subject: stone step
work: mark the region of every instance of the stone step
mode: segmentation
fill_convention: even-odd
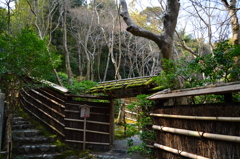
[[[13,136],[13,141],[19,145],[20,144],[31,144],[29,143],[33,144],[46,143],[52,143],[57,140],[56,139],[55,137],[46,137],[42,136],[26,137],[21,137],[15,136],[14,138]]]
[[[21,117],[15,117],[13,118],[14,122],[16,120],[25,120],[25,118]]]
[[[59,153],[48,153],[50,154],[46,153],[42,153],[44,154],[39,153],[37,154],[23,155],[16,156],[16,158],[27,159],[54,159],[59,157],[60,156],[62,155]]]
[[[23,123],[25,124],[15,125],[12,126],[12,130],[16,130],[29,129],[33,129],[34,127],[35,126],[29,123]]]
[[[41,135],[42,133],[42,131],[41,130],[33,129],[28,129],[26,130],[14,130],[12,131],[13,137],[33,137],[37,135]]]
[[[21,125],[32,124],[28,121],[24,120],[15,120],[14,122],[13,120],[13,125]]]
[[[56,145],[51,144],[48,143],[44,144],[34,144],[22,145],[19,147],[15,149],[12,150],[18,154],[22,154],[29,155],[37,153],[44,153],[57,152],[59,151]]]

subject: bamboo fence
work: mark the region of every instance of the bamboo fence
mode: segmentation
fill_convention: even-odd
[[[214,159],[233,159],[240,158],[240,122],[239,118],[240,114],[240,103],[216,103],[214,104],[191,105],[183,106],[168,106],[156,107],[151,115],[154,121],[153,129],[155,129],[157,134],[157,140],[154,146],[159,149],[157,150],[158,158],[163,158],[172,159],[179,158],[179,155],[179,154],[174,153],[177,150],[182,151],[204,157]],[[174,151],[174,152],[166,151],[164,146],[168,147]],[[187,157],[180,155],[182,158]]]

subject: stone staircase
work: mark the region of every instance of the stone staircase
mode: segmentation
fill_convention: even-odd
[[[51,159],[56,158],[61,155],[56,145],[52,144],[56,139],[53,137],[47,137],[43,136],[43,132],[40,130],[35,129],[33,125],[28,121],[21,117],[15,117],[13,120],[12,132],[13,140],[13,158],[20,159]]]

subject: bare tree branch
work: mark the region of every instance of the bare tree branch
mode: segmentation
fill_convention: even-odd
[[[177,31],[175,32],[180,41],[180,44],[176,44],[186,50],[192,54],[193,54],[194,57],[197,57],[198,56],[191,48],[187,46],[185,42],[179,35]]]

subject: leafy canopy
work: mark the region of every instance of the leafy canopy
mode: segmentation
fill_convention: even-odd
[[[177,86],[173,81],[180,77],[184,79],[185,83],[184,82],[184,87],[186,88],[202,86],[208,84],[214,84],[217,82],[231,82],[239,80],[240,74],[240,65],[239,61],[240,51],[240,45],[233,45],[228,42],[230,41],[224,41],[216,44],[216,48],[213,50],[213,54],[203,55],[205,56],[199,56],[192,60],[188,61],[184,58],[178,61],[168,60],[164,62],[166,68],[169,68],[167,73],[163,71],[159,76],[154,78],[155,82],[164,88],[178,89],[174,87]],[[201,78],[200,74],[205,76],[205,78]]]
[[[48,76],[52,69],[58,65],[60,61],[60,57],[55,55],[51,53],[52,60],[50,60],[50,54],[47,49],[47,44],[45,40],[41,40],[29,27],[26,27],[20,31],[16,36],[4,34],[0,36],[0,50],[1,48],[0,60],[1,66],[0,71],[0,75],[9,74],[13,74],[16,76],[30,76],[36,78],[44,79]]]

